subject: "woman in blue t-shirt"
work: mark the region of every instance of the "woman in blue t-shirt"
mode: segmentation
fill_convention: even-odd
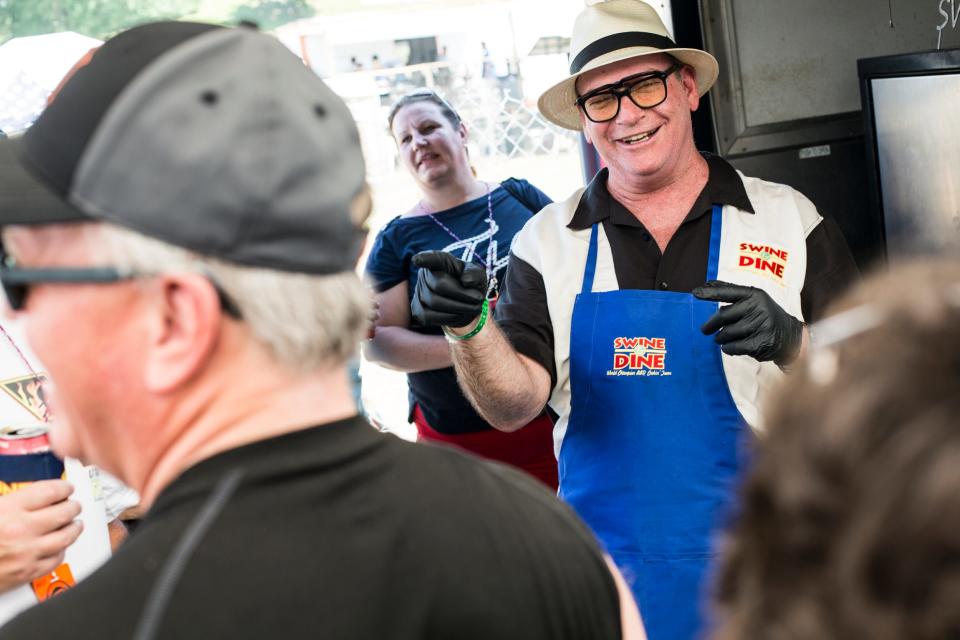
[[[557,469],[552,440],[552,421],[545,412],[516,433],[505,433],[495,430],[476,413],[458,387],[447,344],[440,330],[410,326],[410,303],[419,270],[411,264],[411,257],[424,250],[444,250],[467,262],[474,262],[486,268],[491,290],[487,293],[494,301],[506,271],[512,239],[534,213],[551,202],[547,196],[524,180],[509,179],[500,185],[478,180],[467,156],[468,132],[455,110],[432,90],[419,90],[400,99],[391,110],[388,122],[402,161],[421,190],[422,198],[410,209],[387,224],[376,237],[365,270],[377,293],[379,317],[374,335],[364,348],[367,359],[407,373],[410,394],[410,418],[416,425],[420,440],[448,442],[484,457],[499,460],[522,468],[556,490]]]

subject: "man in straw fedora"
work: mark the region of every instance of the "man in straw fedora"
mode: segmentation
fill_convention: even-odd
[[[718,76],[718,63],[708,52],[676,46],[654,8],[638,0],[611,0],[584,8],[573,27],[570,76],[541,95],[539,109],[552,123],[585,133],[607,165],[586,188],[536,214],[514,240],[510,268],[492,322],[488,317],[483,278],[476,268],[434,253],[414,257],[421,267],[412,316],[420,322],[445,326],[460,381],[478,410],[493,426],[510,431],[526,423],[547,404],[559,415],[554,431],[562,494],[594,529],[630,581],[652,640],[695,637],[704,627],[702,594],[711,552],[711,533],[728,512],[743,459],[741,445],[757,420],[760,394],[803,349],[808,337],[803,323],[816,318],[831,297],[856,277],[856,267],[836,225],[822,218],[809,200],[789,187],[743,176],[721,158],[696,151],[690,116]]]

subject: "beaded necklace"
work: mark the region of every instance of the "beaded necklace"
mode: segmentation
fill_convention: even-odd
[[[488,249],[488,260],[483,259],[478,252],[474,251],[473,255],[485,268],[488,281],[487,298],[492,299],[497,298],[499,286],[495,268],[496,256],[489,255],[494,244],[495,225],[493,215],[491,190],[488,182],[487,187],[487,206],[489,230]],[[457,242],[464,242],[460,237],[425,208],[422,199],[417,205],[420,210]]]

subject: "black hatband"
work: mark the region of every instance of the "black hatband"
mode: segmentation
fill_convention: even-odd
[[[600,56],[617,50],[635,46],[646,46],[662,49],[675,48],[676,44],[669,37],[647,32],[623,32],[604,37],[592,43],[586,47],[575,57],[570,66],[570,74],[576,74],[590,61]]]

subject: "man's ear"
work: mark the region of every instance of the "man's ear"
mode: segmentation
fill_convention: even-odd
[[[144,384],[153,393],[168,393],[175,390],[192,378],[205,367],[215,350],[222,328],[223,316],[217,291],[209,279],[199,274],[158,275],[153,284],[156,288],[148,329],[148,340]]]
[[[465,125],[461,122],[458,128],[458,132],[465,146],[469,143],[469,134],[467,129]]]
[[[690,108],[691,112],[695,111],[699,108],[700,98],[696,78],[696,72],[694,68],[688,65],[684,65],[681,69],[679,78],[684,90],[687,101]]]
[[[592,145],[593,141],[587,124],[588,122],[585,116],[582,111],[579,111],[579,115],[581,123],[581,132],[588,143]]]

